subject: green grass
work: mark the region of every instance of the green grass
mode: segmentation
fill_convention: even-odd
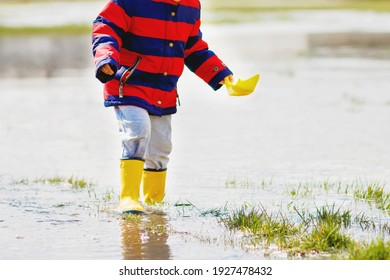
[[[287,212],[278,211],[274,213],[262,206],[255,207],[245,203],[242,207],[232,211],[227,210],[227,206],[201,210],[192,203],[188,201],[184,203],[178,202],[174,206],[188,209],[185,214],[189,215],[196,210],[202,217],[210,215],[214,217],[218,217],[220,222],[230,231],[234,234],[238,231],[245,233],[241,246],[249,245],[255,248],[263,248],[267,250],[274,244],[291,258],[304,257],[313,258],[348,259],[385,259],[389,257],[385,254],[390,244],[383,241],[390,237],[390,226],[386,217],[379,217],[367,214],[363,209],[360,213],[356,210],[365,205],[374,203],[378,209],[384,209],[390,199],[384,183],[381,183],[377,180],[359,179],[349,182],[326,179],[321,181],[315,181],[299,182],[295,184],[288,184],[285,188],[285,194],[292,196],[293,200],[288,205]],[[313,202],[317,196],[324,197],[335,195],[346,202],[346,206],[327,205],[313,208]],[[224,185],[229,188],[246,188],[245,180],[233,178],[229,178]],[[367,243],[360,235],[381,236],[386,237]],[[298,209],[296,205],[301,199],[306,202]],[[260,188],[267,192],[273,190],[266,188]]]
[[[102,199],[103,201],[107,203],[108,202],[113,201],[111,200],[117,199],[115,198],[119,196],[117,195],[116,195],[114,190],[112,189],[110,190],[106,190],[105,194],[103,194]]]
[[[221,1],[211,0],[204,6],[204,10],[209,11],[211,15],[210,17],[204,17],[203,21],[214,24],[223,24],[227,23],[234,24],[245,22],[257,21],[262,19],[262,14],[271,13],[281,21],[285,21],[290,19],[289,11],[299,11],[350,10],[365,11],[390,12],[390,1],[386,0],[368,1],[370,0],[320,1],[314,1],[310,0],[304,1],[301,0],[297,1],[292,0],[280,1],[255,1],[245,1],[244,6],[241,1],[231,0],[219,0]]]
[[[198,207],[191,202],[187,200],[186,202],[183,202],[180,200],[173,204],[179,216],[186,217],[190,216],[193,214],[198,215],[202,217],[210,216],[211,217],[221,218],[227,216],[228,214],[228,209],[227,204],[226,202],[224,206],[219,207],[215,207],[206,209],[202,209]],[[193,210],[197,210],[194,213]]]
[[[316,209],[316,213],[317,214],[313,215],[313,220],[317,221],[319,223],[327,223],[331,224],[333,223],[338,226],[342,226],[345,228],[347,228],[351,226],[352,222],[351,214],[351,210],[342,210],[341,207],[336,208],[334,204],[330,206],[326,206],[319,208]]]
[[[284,248],[289,237],[298,234],[300,231],[301,227],[290,221],[280,213],[275,214],[269,213],[262,207],[258,208],[248,208],[248,206],[243,206],[242,208],[234,212],[224,220],[225,225],[230,229],[238,229],[246,232],[250,232],[261,240],[266,242],[267,244],[275,243]]]
[[[355,0],[333,1],[314,1],[310,0],[306,1],[299,0],[301,1],[288,0],[283,2],[279,1],[248,1],[245,6],[239,2],[231,0],[223,1],[214,1],[210,1],[209,7],[213,10],[217,11],[221,13],[226,12],[233,12],[250,13],[271,12],[285,11],[298,10],[370,10],[382,12],[390,12],[390,1],[386,0]]]
[[[344,233],[345,229],[351,227],[352,223],[351,211],[347,210],[342,210],[340,206],[338,208],[334,205],[321,207],[317,208],[315,213],[313,214],[303,210],[300,211],[295,208],[296,212],[301,219],[304,226],[302,231],[299,237],[300,241],[298,247],[304,251],[315,251],[330,252],[330,251],[347,249],[350,245],[352,241],[351,238]]]
[[[374,203],[377,208],[381,210],[383,210],[390,211],[390,193],[385,191],[385,187],[377,182],[373,182],[366,188],[362,188],[355,190],[354,195],[355,198],[359,199],[364,200],[370,203]]]
[[[349,255],[349,259],[354,260],[390,260],[390,241],[385,242],[382,238],[378,238],[377,240],[374,240],[369,243],[358,244],[350,249]]]
[[[320,254],[347,255],[350,251],[351,258],[359,253],[363,248],[360,242],[355,240],[347,231],[364,220],[368,224],[368,220],[362,215],[353,216],[351,210],[343,210],[335,205],[320,207],[316,209],[315,213],[310,213],[306,210],[294,209],[301,220],[297,221],[286,215],[279,213],[270,213],[262,207],[249,207],[245,205],[239,209],[234,211],[226,218],[222,220],[224,224],[229,230],[234,231],[239,230],[251,235],[258,245],[264,246],[267,248],[272,244],[276,244],[280,250],[286,251],[291,258],[297,255],[303,256],[315,253]],[[374,222],[370,220],[370,228],[385,229],[389,225],[375,226]]]
[[[273,7],[272,6],[266,7],[249,7],[251,6],[243,7],[220,7],[213,9],[216,12],[221,13],[232,12],[245,14],[250,13],[270,13],[277,12],[300,11],[328,10],[358,10],[363,11],[367,10],[379,12],[390,12],[390,3],[386,3],[376,4],[371,5],[368,3],[362,3],[360,4],[347,5],[329,6],[297,6],[281,7],[277,6]]]
[[[382,210],[390,209],[390,198],[390,193],[385,190],[385,183],[382,183],[377,180],[370,180],[372,181],[357,179],[351,182],[333,181],[327,179],[318,182],[304,181],[293,184],[288,183],[286,187],[286,193],[293,198],[315,198],[319,194],[327,194],[331,192],[336,192],[341,195],[352,196],[357,199],[364,200],[368,202],[373,202],[380,206]]]
[[[294,184],[290,183],[287,184],[286,192],[293,198],[315,198],[319,193],[323,193],[327,194],[331,191],[337,190],[338,194],[343,192],[347,194],[351,186],[340,181],[333,181],[326,179],[322,181],[302,181]]]
[[[197,208],[201,216],[210,216],[219,218],[224,217],[229,213],[227,205],[227,203],[222,207],[214,207],[209,209],[203,210]]]
[[[359,207],[364,207],[364,203],[374,205],[377,209],[389,211],[390,207],[390,193],[386,192],[385,184],[375,180],[365,180],[359,179],[349,182],[326,179],[321,181],[304,181],[286,185],[284,193],[294,200],[286,204],[289,212],[292,208],[301,221],[297,224],[292,224],[284,219],[280,219],[281,214],[277,215],[272,215],[263,211],[253,214],[253,210],[245,212],[242,208],[233,213],[225,223],[229,229],[237,229],[252,233],[267,244],[273,242],[285,249],[294,252],[301,252],[305,254],[310,251],[329,252],[345,251],[355,243],[352,237],[347,234],[348,231],[356,231],[359,227],[361,231],[385,234],[390,234],[390,224],[368,216],[363,212],[355,213],[351,210],[345,210],[334,205],[315,208],[314,214],[308,211],[310,204],[318,198],[322,200],[329,196],[337,196],[352,206],[358,202]],[[295,236],[272,236],[264,226],[258,221],[263,219],[263,223],[272,225],[278,229],[280,222],[289,224],[293,228],[303,228],[301,232]],[[296,204],[302,202],[301,210],[297,210]]]
[[[310,183],[305,182],[303,183],[299,183],[295,186],[288,186],[290,187],[286,190],[288,191],[292,198],[300,197],[305,198],[314,198],[315,194],[314,191],[319,188],[317,188],[312,186]]]
[[[304,234],[301,243],[301,248],[306,251],[331,252],[335,250],[339,250],[348,249],[352,243],[352,239],[348,235],[343,232],[343,229],[339,222],[337,216],[336,219],[328,219],[319,221],[314,224],[309,234]]]
[[[91,34],[91,26],[81,25],[64,25],[62,26],[38,27],[10,27],[0,26],[0,37],[5,36],[9,37],[24,36],[40,36],[38,35],[47,36],[59,36],[82,35]]]
[[[12,183],[14,185],[28,185],[30,183],[28,179],[26,178],[20,178],[22,179],[13,180]]]
[[[239,179],[235,177],[232,177],[225,181],[225,187],[228,188],[251,188],[255,187],[255,183],[249,179],[247,178],[241,178]],[[263,180],[262,183],[263,186],[267,183]]]
[[[53,176],[55,177],[50,177],[37,179],[32,182],[36,184],[39,183],[39,184],[58,185],[68,185],[72,187],[74,189],[79,189],[92,188],[96,185],[94,183],[86,181],[86,180],[78,178],[72,176],[68,178],[59,176]]]

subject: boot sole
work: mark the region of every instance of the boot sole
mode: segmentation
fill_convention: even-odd
[[[122,211],[121,214],[124,215],[128,214],[139,215],[145,214],[145,212],[136,210],[125,210],[127,211]]]

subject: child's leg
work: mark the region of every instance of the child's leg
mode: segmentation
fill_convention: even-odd
[[[119,131],[122,142],[122,151],[120,164],[121,182],[121,189],[119,210],[123,213],[133,213],[144,212],[144,209],[142,205],[139,201],[140,191],[140,186],[142,178],[144,165],[144,159],[147,147],[149,142],[151,129],[150,119],[147,110],[133,106],[120,106],[115,108],[115,111],[119,125]]]
[[[133,106],[119,106],[115,107],[115,111],[117,118],[119,126],[119,131],[122,143],[122,150],[121,159],[137,159],[144,160],[146,151],[149,143],[151,131],[151,124],[148,112],[141,108]]]
[[[165,194],[165,183],[167,166],[172,148],[171,137],[171,115],[159,117],[155,116],[151,116],[151,137],[145,157],[145,167],[143,179],[143,190],[145,202],[148,204],[161,203]]]
[[[151,135],[148,147],[146,151],[145,160],[145,168],[149,170],[166,170],[167,166],[172,148],[171,137],[171,115],[167,115],[162,117],[156,116],[150,116],[151,126]]]

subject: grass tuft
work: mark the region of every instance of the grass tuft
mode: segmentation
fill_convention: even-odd
[[[235,211],[228,217],[224,221],[225,226],[232,230],[236,229],[251,233],[259,242],[268,246],[272,243],[276,244],[280,249],[285,250],[292,255],[298,252],[301,254],[306,254],[310,252],[332,252],[340,250],[346,250],[353,244],[353,240],[348,235],[344,233],[345,229],[351,227],[352,223],[351,211],[344,211],[334,206],[326,206],[317,209],[315,214],[308,213],[305,211],[299,211],[294,208],[301,220],[299,223],[294,222],[285,215],[280,212],[276,214],[268,213],[263,207],[257,208],[254,207],[250,208],[246,205]]]
[[[52,185],[68,185],[72,187],[74,189],[79,189],[92,188],[96,185],[94,183],[86,181],[87,180],[77,178],[72,176],[72,177],[67,178],[59,176],[55,176],[55,177],[42,178],[34,180],[33,183],[47,184]]]
[[[390,260],[390,241],[385,242],[382,238],[378,238],[377,240],[373,240],[368,244],[359,244],[351,249],[349,253],[349,259],[354,260]]]
[[[283,247],[287,241],[289,237],[299,233],[300,227],[290,221],[280,213],[274,214],[269,213],[262,207],[249,209],[245,206],[235,212],[224,220],[225,225],[230,229],[237,229],[249,232],[262,239],[265,240],[268,245],[274,242]]]
[[[385,185],[382,185],[378,182],[371,182],[373,183],[369,184],[367,188],[360,188],[355,190],[354,195],[355,198],[367,201],[370,203],[374,203],[377,208],[381,210],[384,210],[389,211],[390,209],[390,193],[386,192],[384,186]]]
[[[353,243],[350,237],[342,232],[342,228],[338,221],[333,219],[329,219],[317,222],[313,227],[311,233],[304,235],[304,237],[301,244],[303,249],[307,250],[322,251],[328,252],[334,250],[340,250],[350,248],[348,247]]]

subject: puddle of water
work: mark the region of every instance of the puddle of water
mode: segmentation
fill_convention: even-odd
[[[304,186],[293,198],[290,191],[300,189],[295,185],[280,185],[276,184],[260,186],[233,186],[210,189],[208,202],[202,202],[191,195],[191,200],[172,201],[170,196],[162,207],[146,207],[147,215],[122,217],[115,212],[118,194],[112,194],[111,200],[105,200],[105,193],[97,186],[93,189],[76,190],[67,185],[53,185],[36,183],[16,184],[9,182],[2,177],[0,188],[1,193],[0,206],[1,213],[0,228],[2,233],[0,246],[1,252],[0,259],[127,259],[131,260],[176,259],[232,259],[236,260],[265,259],[288,259],[287,254],[272,246],[266,249],[252,245],[250,237],[242,233],[227,230],[221,221],[245,203],[263,207],[270,213],[284,213],[288,218],[299,222],[299,217],[293,207],[314,214],[320,207],[329,206],[351,211],[353,217],[364,212],[366,218],[375,219],[376,226],[390,223],[389,216],[366,203],[357,201],[349,194],[344,194],[335,188],[325,189],[310,184],[305,193]],[[357,225],[347,231],[356,240],[365,240],[379,234],[378,227],[364,230]],[[217,204],[213,196],[217,192],[224,193],[225,204]]]
[[[112,202],[105,202],[101,199],[105,194],[83,190],[74,190],[64,185],[46,185],[34,184],[18,185],[7,183],[3,181],[0,188],[2,196],[0,201],[1,217],[1,259],[203,259],[207,258],[214,259],[252,259],[254,256],[225,246],[214,241],[221,238],[223,229],[213,217],[200,217],[197,212],[189,209],[168,206],[164,209],[153,209],[147,208],[148,214],[136,219],[130,217],[124,219],[115,213],[115,208],[118,200],[114,198]],[[209,236],[212,232],[214,237]],[[182,213],[187,210],[187,214]]]
[[[98,249],[103,238],[109,243],[116,239],[116,230],[110,225],[115,223],[115,219],[102,216],[96,217],[97,205],[90,200],[83,192],[69,190],[69,187],[42,185],[1,185],[2,198],[0,204],[3,221],[1,226],[2,238],[1,259],[73,259],[108,258],[114,258],[109,252],[103,252]],[[111,234],[112,238],[106,238]],[[96,231],[100,228],[105,230]],[[119,249],[114,253],[118,254]]]

